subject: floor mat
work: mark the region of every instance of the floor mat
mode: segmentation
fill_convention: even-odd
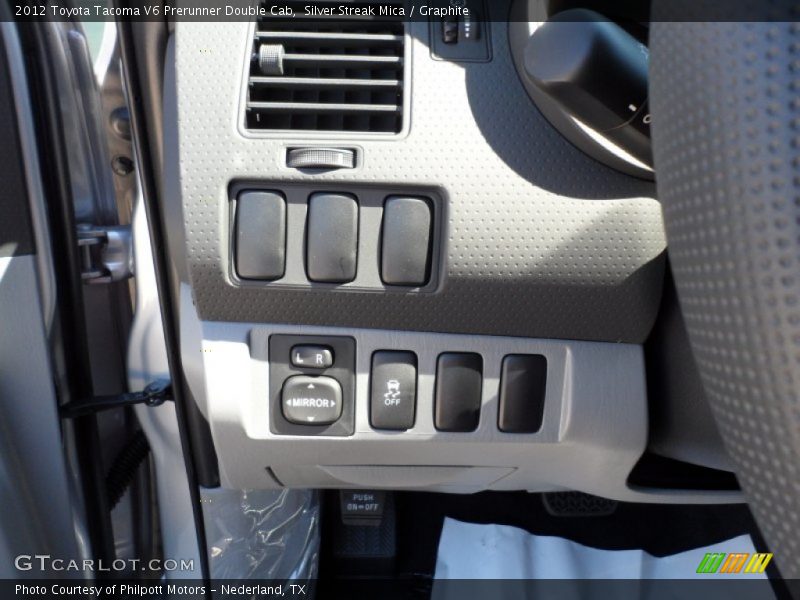
[[[658,558],[639,549],[623,550],[608,550],[593,548],[559,537],[534,535],[515,527],[499,525],[466,523],[446,518],[440,540],[435,575],[435,579],[685,579],[710,575],[696,573],[706,554],[747,555],[733,561],[742,564],[738,573],[716,573],[713,577],[767,579],[763,573],[744,573],[748,558],[757,553],[750,535],[742,535],[723,542]]]
[[[598,517],[555,517],[547,511],[539,494],[520,492],[487,492],[471,495],[455,495],[414,492],[396,493],[398,522],[398,572],[412,576],[434,573],[440,536],[445,518],[466,522],[514,526],[535,535],[560,537],[590,547],[611,550],[641,549],[655,556],[665,556],[717,543],[745,534],[751,535],[759,552],[767,551],[746,505],[672,505],[620,503],[614,513]],[[774,567],[774,560],[767,571]]]

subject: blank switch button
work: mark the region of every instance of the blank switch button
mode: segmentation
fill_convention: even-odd
[[[539,355],[509,355],[504,358],[502,367],[500,387],[500,400],[498,426],[501,431],[512,433],[534,433],[539,431],[542,426],[546,388],[547,364],[546,357]]]
[[[421,286],[427,283],[430,270],[432,219],[431,203],[421,198],[393,196],[387,199],[384,206],[382,233],[381,264],[381,276],[384,283],[390,285]]]
[[[265,191],[244,191],[238,195],[236,204],[235,251],[235,269],[238,276],[243,279],[274,280],[283,277],[285,266],[286,227],[286,205],[284,197],[277,192]]]
[[[326,193],[317,193],[310,196],[308,209],[307,238],[307,273],[309,280],[316,282],[337,283],[346,283],[354,280],[356,275],[358,232],[358,205],[356,199],[350,195]]]
[[[437,364],[434,419],[436,430],[454,432],[471,432],[478,428],[481,404],[482,380],[482,359],[480,355],[469,353],[446,353],[440,355]]]

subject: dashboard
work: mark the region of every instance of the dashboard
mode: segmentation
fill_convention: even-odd
[[[720,502],[737,494],[639,489],[627,479],[648,444],[648,406],[643,347],[659,314],[666,263],[662,217],[652,181],[610,168],[566,139],[531,99],[512,52],[511,1],[486,3],[482,22],[400,21],[381,30],[310,30],[283,22],[176,23],[167,47],[163,122],[166,171],[164,195],[170,254],[179,280],[181,351],[189,387],[210,430],[223,486],[242,488],[385,488],[472,492],[485,489],[542,491],[573,489],[624,500]],[[310,72],[309,52],[331,64]]]

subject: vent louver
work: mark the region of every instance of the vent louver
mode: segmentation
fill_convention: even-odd
[[[304,17],[304,3],[291,1],[284,4],[294,8],[295,16],[286,18],[274,17],[259,18],[256,23],[246,102],[246,127],[252,131],[358,132],[396,134],[402,130],[404,111],[404,21],[395,17]],[[403,2],[384,2],[380,5],[403,6]],[[370,6],[367,1],[347,6]]]

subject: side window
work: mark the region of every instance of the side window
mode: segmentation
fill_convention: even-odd
[[[113,21],[86,21],[82,23],[91,54],[92,62],[96,63],[101,51],[102,43],[106,28],[115,26]]]

